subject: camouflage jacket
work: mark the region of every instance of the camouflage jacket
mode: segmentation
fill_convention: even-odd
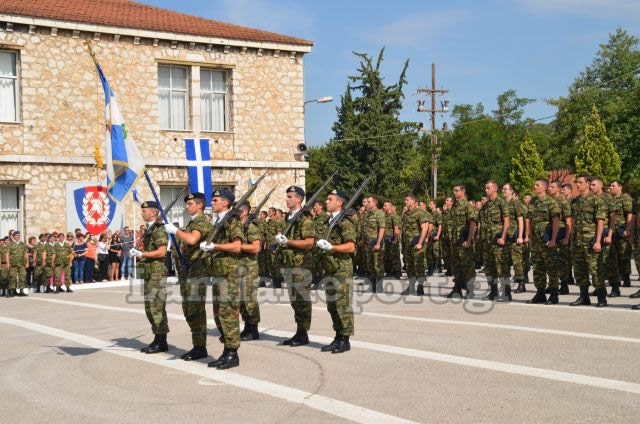
[[[379,230],[385,228],[385,216],[383,211],[379,209],[371,209],[367,215],[365,222],[363,222],[363,226],[364,236],[366,237],[366,241],[370,243],[376,241],[378,234]]]
[[[605,221],[608,217],[607,208],[602,198],[591,193],[584,196],[578,196],[572,200],[572,206],[573,218],[575,223],[573,233],[573,239],[576,245],[588,245],[596,234],[597,224],[598,219]]]
[[[425,210],[415,207],[406,212],[403,216],[402,221],[402,232],[403,238],[408,245],[415,245],[419,240],[422,230],[422,224],[429,223],[433,221],[432,215]],[[426,243],[428,235],[424,238]]]
[[[250,244],[259,239],[262,245],[263,238],[262,232],[258,223],[256,219],[247,225],[240,223],[243,231],[242,238],[242,244]],[[256,254],[245,252],[240,252],[240,259],[244,261],[257,261],[258,254]]]
[[[547,195],[542,199],[538,197],[533,197],[529,205],[527,217],[530,221],[530,236],[531,240],[542,242],[544,239],[544,231],[551,227],[552,221],[555,217],[561,218],[561,209],[558,203],[551,196]]]
[[[626,224],[626,215],[632,213],[633,213],[633,201],[630,195],[626,193],[623,193],[617,197],[613,197],[615,209],[616,217],[616,225],[618,226]]]
[[[461,200],[455,200],[450,213],[450,226],[451,232],[450,236],[452,241],[457,242],[461,242],[467,239],[470,223],[472,221],[478,223],[478,215],[477,210],[465,199]]]
[[[328,275],[334,275],[339,274],[351,276],[353,271],[351,255],[347,253],[327,252],[323,252],[323,268]],[[347,216],[338,223],[327,237],[327,241],[333,245],[340,245],[352,241],[355,245],[356,239],[356,234],[355,219],[351,216]],[[327,219],[324,225],[323,233],[326,234],[328,230],[328,224],[329,220]]]
[[[161,246],[168,246],[168,236],[166,231],[162,225],[154,225],[153,229],[145,234],[143,238],[143,252],[149,252],[157,250]],[[144,258],[142,262],[144,264],[160,264],[164,265],[165,258]]]
[[[181,243],[184,258],[188,271],[188,276],[193,277],[198,277],[205,276],[205,265],[204,252],[199,249],[200,241],[194,245],[190,245],[186,243]],[[197,230],[201,235],[200,242],[205,241],[209,234],[213,230],[213,226],[204,214],[200,214],[192,218],[185,229],[185,232],[192,232]]]
[[[310,268],[312,265],[312,250],[297,249],[285,246],[279,249],[278,254],[281,265],[288,268],[297,267],[303,267]],[[314,223],[311,216],[307,214],[303,214],[293,225],[286,236],[291,240],[303,240],[310,237],[315,237],[315,232]]]
[[[35,266],[39,267],[43,266],[42,255],[44,254],[42,253],[46,251],[46,242],[37,242],[35,246]]]
[[[481,211],[484,215],[484,220],[482,230],[483,235],[487,241],[495,240],[497,234],[502,234],[504,220],[505,216],[510,218],[509,209],[506,201],[502,197],[498,196],[493,200],[487,199],[487,202],[482,206]]]
[[[508,209],[509,213],[509,237],[512,238],[518,235],[518,217],[526,218],[526,209],[524,205],[518,200],[512,198],[507,204]],[[524,236],[524,226],[523,228],[523,238]]]
[[[65,242],[61,243],[57,243],[54,247],[55,261],[55,267],[69,267],[70,259],[73,252],[73,247],[69,244]]]
[[[207,261],[209,265],[210,276],[219,277],[228,275],[237,264],[240,258],[239,254],[214,250],[207,254]],[[215,233],[212,242],[215,244],[222,244],[231,243],[236,240],[244,240],[244,232],[242,223],[238,216],[233,216],[228,220],[220,230]],[[215,231],[215,225],[212,230]],[[258,229],[254,225],[254,229]]]

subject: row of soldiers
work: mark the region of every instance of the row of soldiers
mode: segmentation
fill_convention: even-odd
[[[453,186],[453,197],[447,197],[441,210],[432,200],[428,205],[411,195],[406,196],[404,208],[399,216],[392,202],[385,202],[380,206],[376,195],[363,198],[362,206],[354,217],[356,221],[357,247],[354,257],[354,272],[370,280],[372,291],[376,292],[385,275],[397,278],[401,275],[401,252],[409,283],[404,295],[424,293],[424,280],[444,265],[445,275],[453,276],[454,287],[447,297],[474,297],[476,268],[482,265],[491,289],[485,300],[512,301],[511,283],[515,285],[515,293],[525,292],[531,265],[536,293],[529,303],[558,304],[560,295],[569,294],[569,285],[576,282],[580,288],[580,297],[571,305],[590,305],[589,296],[597,296],[597,307],[607,306],[607,297],[620,297],[620,286],[630,287],[632,253],[640,263],[640,220],[637,213],[637,205],[623,189],[621,181],[614,181],[605,189],[600,177],[579,175],[575,181],[580,195],[572,197],[572,185],[543,179],[537,180],[532,188],[533,195],[526,194],[522,200],[512,184],[489,181],[485,187],[486,196],[476,202],[467,200],[465,185]],[[266,240],[273,238],[283,228],[279,213],[270,211],[262,225]],[[264,249],[261,276],[278,281],[277,267],[268,266],[273,262],[269,249]],[[313,208],[313,219],[321,229],[326,216],[319,201]],[[316,261],[313,274],[315,286],[322,278],[321,261]],[[605,289],[606,280],[612,288],[608,295]],[[589,284],[594,286],[595,291],[588,293]],[[640,299],[640,291],[630,296]]]
[[[291,186],[285,190],[285,200],[289,211],[275,236],[264,238],[261,219],[254,219],[249,203],[241,199],[236,203],[234,195],[228,190],[214,190],[212,197],[212,220],[204,216],[205,196],[201,193],[191,193],[185,197],[185,209],[192,219],[183,229],[170,223],[158,225],[159,205],[152,201],[142,203],[142,218],[148,226],[143,236],[143,250],[132,249],[130,255],[139,259],[140,273],[144,279],[145,309],[155,339],[140,351],[149,354],[168,351],[167,336],[169,329],[166,311],[166,270],[164,262],[170,237],[175,238],[173,256],[178,272],[183,313],[191,331],[193,348],[180,357],[187,362],[207,358],[206,338],[207,330],[205,309],[208,287],[212,287],[213,316],[224,348],[221,355],[207,366],[219,369],[228,369],[239,365],[238,350],[241,342],[259,339],[260,312],[257,295],[260,278],[259,254],[268,249],[272,266],[286,283],[297,329],[294,335],[280,343],[285,346],[293,347],[309,345],[308,332],[311,326],[312,308],[310,295],[314,254],[313,249],[321,250],[322,267],[327,297],[327,309],[332,319],[335,339],[320,351],[340,354],[350,350],[349,338],[354,332],[352,301],[353,279],[351,257],[356,247],[355,220],[343,212],[349,198],[342,190],[330,190],[325,203],[328,213],[321,229],[303,204],[305,193],[301,187]],[[246,324],[240,332],[240,316]]]
[[[62,285],[63,278],[67,293],[73,292],[71,288],[72,281],[70,273],[73,256],[73,234],[68,234],[66,238],[64,233],[56,233],[40,234],[37,242],[30,253],[27,244],[22,240],[20,231],[12,231],[10,236],[0,239],[0,295],[8,298],[16,296],[21,297],[27,296],[25,290],[27,270],[31,262],[34,266],[33,281],[35,292],[58,293],[64,292]],[[55,286],[55,291],[51,286],[52,280]]]

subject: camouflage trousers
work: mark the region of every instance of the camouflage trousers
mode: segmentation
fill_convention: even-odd
[[[367,268],[367,275],[371,280],[380,281],[384,278],[384,265],[383,261],[384,257],[384,246],[382,246],[380,250],[375,251],[373,247],[370,243],[366,245],[365,251]]]
[[[566,283],[570,281],[572,277],[571,268],[571,263],[570,252],[571,250],[569,245],[562,245],[558,240],[557,245],[557,263],[558,265],[557,272],[560,283]]]
[[[425,267],[426,263],[426,256],[427,246],[423,244],[422,248],[418,250],[415,249],[415,247],[409,244],[407,247],[406,254],[404,259],[406,264],[406,269],[407,275],[409,279],[416,279],[420,282],[425,281],[426,271]]]
[[[261,250],[258,254],[258,261],[259,271],[258,269],[259,276],[267,276],[267,253],[265,250]]]
[[[144,264],[141,268],[144,272],[143,276],[144,280],[144,293],[145,313],[151,325],[153,335],[163,335],[169,333],[168,320],[166,310],[166,300],[167,296],[166,283],[166,268],[164,262],[150,264]]]
[[[282,276],[282,275],[279,268],[277,259],[276,254],[274,254],[270,247],[267,252],[268,258],[267,262],[268,272],[270,278],[278,278]]]
[[[334,331],[338,334],[344,336],[352,336],[354,333],[354,317],[352,305],[353,283],[353,276],[350,269],[345,272],[341,272],[325,277],[325,287],[326,293],[327,309],[331,317]]]
[[[9,287],[9,283],[8,270],[3,266],[0,270],[0,289],[8,289]]]
[[[523,263],[525,280],[529,279],[528,278],[528,274],[531,268],[531,245],[532,241],[529,241],[529,243],[523,244]]]
[[[427,258],[427,269],[436,268],[440,264],[441,256],[440,241],[432,239],[427,248],[426,256]]]
[[[312,251],[312,275],[314,281],[320,281],[323,277],[324,272],[322,264],[322,254],[321,249],[314,247]]]
[[[297,327],[297,331],[301,331],[308,332],[311,326],[312,310],[310,295],[311,283],[311,271],[310,267],[288,268],[280,268],[287,287],[291,305],[294,312],[294,317]]]
[[[185,319],[191,331],[192,337],[192,343],[194,347],[206,347],[206,335],[207,331],[205,303],[207,291],[207,286],[209,282],[209,277],[203,276],[192,275],[184,281],[180,279],[180,291],[182,298],[182,308]]]
[[[44,266],[46,267],[39,268],[39,273],[35,275],[39,284],[46,287],[50,287],[51,285],[51,279],[53,272],[53,268],[49,266]]]
[[[451,270],[451,240],[447,237],[443,237],[441,240],[441,252],[445,268],[448,270]]]
[[[368,276],[367,263],[366,256],[366,252],[365,248],[362,243],[358,243],[356,250],[356,267],[360,275]]]
[[[523,253],[523,244],[509,243],[507,249],[508,249],[509,261],[510,266],[513,266],[514,272],[514,278],[519,280],[524,278]]]
[[[258,267],[258,263],[254,260],[250,258],[242,258],[241,265],[237,267],[237,277],[240,284],[241,298],[240,311],[243,321],[250,324],[257,325],[260,321],[260,312],[258,300],[258,286],[259,282]]]
[[[481,238],[481,239],[475,241],[473,245],[473,259],[476,264],[480,264],[482,265],[486,264],[486,256],[488,253],[488,243],[486,239]]]
[[[618,270],[618,279],[631,274],[631,266],[632,248],[630,240],[628,239],[620,239],[612,241],[612,247],[615,251],[617,260]]]
[[[25,267],[21,265],[22,266],[11,266],[9,273],[9,284],[8,289],[14,289],[19,290],[25,288],[26,275],[26,271]]]
[[[509,249],[508,245],[500,246],[495,241],[491,243],[485,243],[484,251],[486,252],[484,266],[485,264],[485,275],[487,276],[487,280],[491,279],[494,280],[500,278],[506,278],[510,277],[509,257],[508,250]]]
[[[385,242],[384,249],[384,268],[385,272],[394,275],[400,275],[401,271],[400,245],[397,241],[395,244],[391,242]]]
[[[608,245],[602,243],[603,265],[603,283],[606,284],[607,279],[611,284],[612,286],[619,285],[621,279],[620,274],[618,267],[618,261],[617,252],[614,245],[612,240],[612,243]]]
[[[547,248],[545,240],[533,240],[531,248],[531,260],[533,264],[533,281],[536,289],[545,289],[548,283],[548,288],[557,289],[559,286],[558,271],[558,251],[557,247],[553,249]]]
[[[70,267],[66,266],[56,266],[54,270],[54,283],[56,288],[60,288],[62,283],[62,275],[64,275],[64,279],[65,287],[68,288],[72,285],[71,271]]]
[[[459,286],[467,288],[469,283],[474,283],[476,275],[473,257],[473,247],[464,248],[461,242],[453,244],[452,249],[452,257],[451,255],[452,268],[454,279]]]
[[[581,287],[589,286],[590,282],[589,278],[591,277],[591,284],[596,288],[604,288],[603,261],[603,256],[602,252],[594,252],[588,244],[586,245],[577,245],[573,246],[572,253],[574,272],[574,277],[577,285]]]
[[[240,347],[240,326],[239,319],[241,299],[240,298],[240,283],[236,266],[226,277],[213,277],[213,310],[216,326],[221,335],[220,340],[226,348],[237,349]]]

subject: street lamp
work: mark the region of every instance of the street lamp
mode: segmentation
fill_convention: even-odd
[[[305,136],[304,134],[305,139],[305,143],[299,143],[297,146],[298,153],[295,155],[298,160],[303,160],[301,159],[307,160],[308,156],[307,152],[306,139],[306,124],[305,127]],[[315,99],[304,101],[303,106],[303,115],[306,110],[306,105],[309,103],[328,103],[333,101],[333,96],[326,96],[320,97]]]
[[[334,101],[332,96],[325,96],[323,97],[305,101],[303,105],[303,110],[304,108],[309,103],[326,103]]]

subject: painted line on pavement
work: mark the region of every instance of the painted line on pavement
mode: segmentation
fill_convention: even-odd
[[[512,374],[541,378],[550,380],[582,385],[603,389],[615,390],[640,395],[640,384],[629,382],[547,369],[516,365],[507,363],[445,354],[395,346],[352,340],[351,346],[367,350],[435,361]],[[145,311],[126,308],[79,302],[50,299],[33,298],[40,301],[114,311],[140,314],[145,315]],[[260,328],[260,332],[277,337],[290,337],[292,332]],[[319,343],[327,344],[333,341],[331,337],[309,335],[310,340]],[[168,314],[168,318],[184,321],[184,316],[176,314]],[[215,325],[214,320],[207,320],[208,325]]]
[[[104,352],[173,369],[269,396],[300,404],[316,410],[359,423],[379,423],[384,424],[388,423],[407,424],[414,422],[320,395],[227,371],[222,371],[207,367],[202,364],[177,360],[167,360],[173,356],[161,355],[145,355],[135,349],[120,347],[114,349],[112,343],[88,336],[38,324],[32,322],[0,316],[0,323],[22,328],[53,337],[57,337]]]

